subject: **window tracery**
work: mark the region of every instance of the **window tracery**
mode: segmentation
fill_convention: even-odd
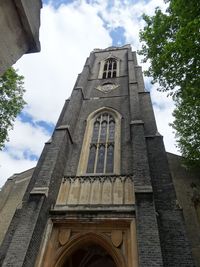
[[[110,58],[106,60],[104,64],[103,73],[103,79],[110,78],[115,78],[117,75],[117,62],[114,58]]]
[[[104,107],[95,111],[88,116],[80,157],[76,175],[79,176],[95,174],[120,174],[121,156],[121,151],[120,147],[121,139],[121,116],[116,110],[109,108]]]
[[[93,132],[90,145],[88,161],[87,169],[87,173],[113,173],[114,157],[114,148],[115,142],[114,138],[115,132],[115,121],[114,117],[110,114],[106,113],[102,113],[97,117],[96,118],[93,124]]]

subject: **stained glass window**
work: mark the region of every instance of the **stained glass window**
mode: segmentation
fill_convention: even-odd
[[[109,141],[114,141],[115,127],[115,123],[112,119],[109,123]]]
[[[114,152],[114,148],[113,144],[109,144],[107,148],[107,153],[106,168],[106,173],[112,173],[113,171],[113,166]]]
[[[95,118],[93,125],[93,131],[91,140],[90,145],[89,155],[87,167],[87,173],[113,173],[114,165],[114,157],[115,135],[115,121],[112,115],[107,113],[102,113]]]
[[[92,142],[97,142],[98,140],[99,130],[100,124],[97,120],[94,124],[93,134],[92,138]]]
[[[97,165],[96,169],[96,173],[104,173],[104,168],[105,152],[105,146],[104,144],[100,144],[99,146],[98,153]]]
[[[101,125],[101,128],[100,141],[101,142],[105,143],[106,142],[107,132],[107,122],[105,121],[103,121]]]
[[[94,172],[94,168],[96,153],[96,147],[94,144],[90,146],[90,150],[88,162],[87,171],[88,173],[92,173]]]
[[[117,61],[115,59],[111,58],[107,60],[104,65],[103,75],[103,79],[109,78],[113,78],[116,77],[117,69]]]

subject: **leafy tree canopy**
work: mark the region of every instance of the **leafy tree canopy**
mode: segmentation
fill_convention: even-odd
[[[176,137],[178,141],[178,146],[183,155],[186,159],[186,163],[190,166],[196,165],[200,166],[200,0],[167,0],[168,6],[166,12],[162,12],[158,7],[155,11],[155,15],[151,17],[146,15],[142,15],[146,23],[144,28],[140,33],[140,39],[143,43],[142,48],[139,53],[144,56],[144,62],[150,61],[150,66],[148,70],[145,74],[153,78],[152,83],[158,82],[160,86],[159,91],[169,91],[169,95],[172,95],[175,102],[176,107],[173,114],[175,119],[171,125],[176,131]]]
[[[8,132],[13,126],[14,120],[25,104],[25,102],[23,99],[23,94],[25,91],[23,86],[24,82],[23,81],[24,77],[17,74],[16,70],[12,67],[11,66],[0,78],[0,149],[2,149],[6,140],[8,140]]]
[[[164,91],[176,89],[184,89],[185,87],[200,88],[200,10],[200,0],[168,0],[169,4],[165,14],[158,7],[155,11],[155,15],[151,17],[146,15],[143,15],[146,25],[140,33],[140,40],[144,42],[139,53],[144,56],[144,62],[150,60],[151,65],[149,69],[146,73],[149,76],[153,77],[153,83],[158,82],[160,85],[160,90]],[[174,94],[176,90],[169,94]]]
[[[173,113],[175,120],[171,125],[176,131],[176,135],[178,146],[180,150],[185,158],[185,163],[190,167],[195,167],[200,166],[200,90],[192,89],[188,88],[190,89],[186,89],[177,96],[175,103],[176,107]]]

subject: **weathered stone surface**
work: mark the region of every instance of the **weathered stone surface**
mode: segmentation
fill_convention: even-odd
[[[24,203],[21,210],[16,212],[14,216],[2,246],[1,262],[3,266],[30,267],[35,266],[36,256],[40,266],[63,266],[68,259],[63,250],[67,252],[74,240],[82,247],[82,238],[88,242],[96,241],[98,245],[114,248],[109,250],[113,258],[116,252],[122,253],[129,266],[189,267],[194,266],[191,251],[186,232],[182,212],[177,205],[176,196],[170,173],[162,138],[158,133],[150,101],[149,94],[145,92],[141,69],[137,64],[136,55],[131,50],[130,45],[119,48],[112,47],[107,49],[93,51],[87,60],[82,72],[78,77],[70,100],[66,102],[50,142],[46,144],[23,199]],[[82,148],[88,116],[99,110],[113,110],[120,115],[120,127],[117,131],[120,148],[115,155],[115,163],[118,162],[117,170],[111,174],[96,174],[88,175],[85,168],[81,169],[81,176],[78,170],[80,155],[82,155],[82,161],[87,161],[88,155]],[[103,61],[109,57],[113,57],[118,60],[117,78],[101,79],[100,70]],[[61,250],[58,235],[60,227],[73,229],[67,243],[68,234],[60,243],[66,243]],[[95,89],[103,83],[108,82],[121,85],[110,92],[105,93]],[[120,233],[112,243],[112,231],[122,231],[123,241]],[[120,260],[115,264],[119,267],[125,266],[125,262]],[[45,261],[45,265],[41,265],[46,256],[49,260]],[[62,255],[55,253],[60,250]],[[88,239],[92,236],[93,240]]]
[[[1,76],[5,70],[16,62],[22,55],[26,53],[39,52],[40,50],[39,34],[40,20],[40,10],[42,6],[41,0],[30,1],[20,0],[1,0],[0,5],[0,16],[1,20],[0,27],[0,73]]]
[[[18,174],[15,174],[9,178],[5,184],[2,188],[0,192],[0,245],[3,240],[5,234],[8,228],[16,209],[20,209],[22,206],[22,199],[29,183],[34,170],[34,168],[31,169],[26,171]]]
[[[133,178],[128,176],[106,176],[80,177],[68,177],[64,178],[61,184],[60,189],[56,203],[56,205],[62,206],[73,205],[93,205],[97,204],[102,205],[104,204],[109,205],[122,205],[126,204],[128,205],[135,204],[134,187]]]

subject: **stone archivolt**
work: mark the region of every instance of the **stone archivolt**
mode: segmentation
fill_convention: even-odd
[[[69,220],[64,223],[59,223],[53,220],[53,226],[51,232],[49,235],[48,244],[45,251],[40,253],[35,267],[62,267],[71,262],[72,266],[74,267],[72,255],[81,249],[86,249],[87,247],[96,248],[96,247],[105,251],[105,253],[111,257],[116,267],[138,267],[137,248],[136,242],[135,219],[133,218],[128,220],[118,220],[116,224],[112,219],[106,220],[101,220],[101,224],[96,221],[88,223],[82,219],[81,221],[75,220]],[[131,241],[130,243],[130,237],[132,237]],[[117,230],[113,229],[117,227]]]

